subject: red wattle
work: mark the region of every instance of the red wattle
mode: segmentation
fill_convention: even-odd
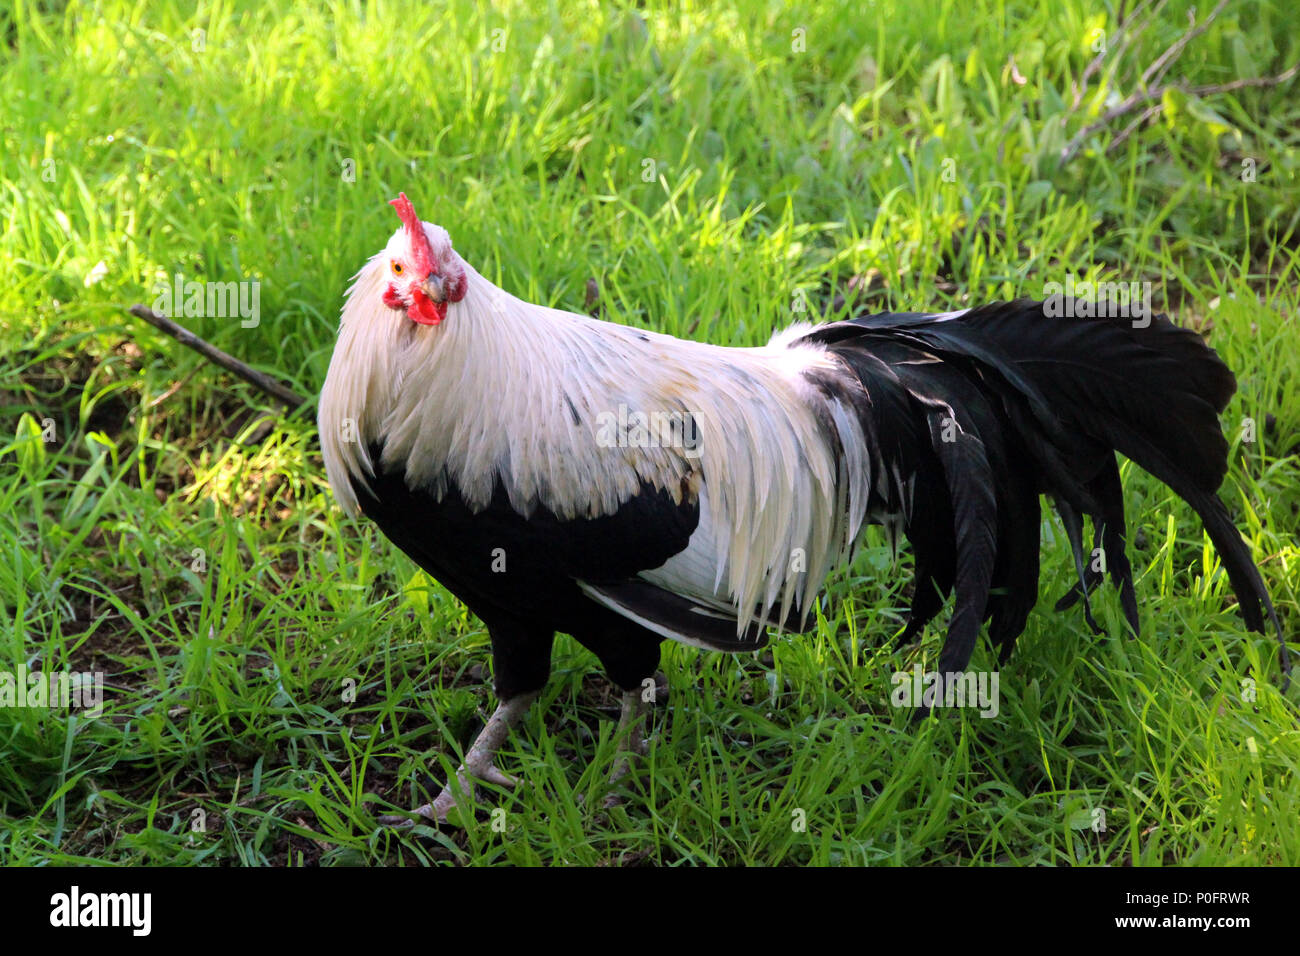
[[[412,289],[412,303],[408,311],[408,317],[417,324],[436,326],[446,317],[447,303],[436,303],[419,289]]]

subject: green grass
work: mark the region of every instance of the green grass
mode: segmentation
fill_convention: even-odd
[[[1097,28],[1115,38],[1114,13],[1089,2],[910,2],[652,4],[640,19],[593,3],[473,5],[85,3],[19,3],[0,12],[0,669],[100,669],[109,683],[104,714],[0,707],[0,861],[19,864],[802,863],[1300,864],[1300,690],[1282,696],[1273,642],[1243,629],[1225,579],[1190,510],[1154,479],[1124,467],[1144,636],[1129,640],[1112,590],[1094,604],[1109,637],[1049,608],[1073,574],[1059,533],[1044,547],[1043,598],[1002,677],[998,719],[962,712],[918,725],[887,704],[894,672],[936,659],[943,619],[916,649],[889,649],[907,603],[907,564],[891,569],[880,546],[835,579],[817,632],[738,658],[665,647],[671,701],[654,712],[652,746],[623,807],[603,813],[618,701],[587,652],[559,639],[552,682],[501,760],[526,783],[514,794],[486,788],[483,815],[460,829],[399,835],[376,826],[376,814],[417,804],[446,779],[491,704],[489,643],[481,624],[366,524],[343,519],[324,482],[311,408],[281,419],[264,398],[123,313],[162,277],[261,281],[261,324],[193,319],[195,332],[314,396],[324,376],[346,280],[395,228],[387,200],[403,189],[487,277],[531,300],[582,311],[593,278],[604,318],[725,344],[757,344],[791,319],[828,316],[836,294],[855,294],[858,307],[951,308],[1079,277],[1152,282],[1157,302],[1202,329],[1239,376],[1240,390],[1224,417],[1233,463],[1222,492],[1259,561],[1288,635],[1300,625],[1300,443],[1297,83],[1180,103],[1106,155],[1119,123],[1058,169],[1058,151],[1185,30],[1188,3],[1175,0],[1070,110]],[[1282,3],[1240,2],[1193,42],[1168,75],[1199,85],[1280,71],[1300,58],[1300,45]],[[1241,441],[1244,417],[1258,423],[1257,441]],[[983,646],[973,666],[996,666]]]

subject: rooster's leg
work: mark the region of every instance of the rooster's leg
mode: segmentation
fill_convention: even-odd
[[[612,789],[629,773],[633,754],[644,753],[644,722],[649,703],[659,701],[667,692],[667,679],[657,672],[662,637],[604,608],[594,608],[587,627],[573,630],[573,637],[598,657],[612,683],[622,689],[618,752],[611,770],[610,783]],[[616,791],[606,797],[604,804],[609,807],[619,804],[622,798]]]
[[[418,808],[415,813],[435,823],[445,823],[450,811],[458,805],[461,794],[473,800],[475,779],[512,789],[518,782],[495,766],[496,754],[539,695],[548,678],[553,631],[505,615],[487,622],[492,645],[495,676],[494,687],[499,704],[469,749],[456,777],[433,801]],[[410,815],[381,817],[381,823],[409,825],[413,822]]]
[[[627,774],[630,764],[630,754],[645,755],[648,749],[644,736],[644,727],[647,708],[644,694],[640,689],[623,693],[618,733],[620,738],[617,757],[611,776],[611,782],[616,782]]]
[[[455,808],[462,793],[472,800],[474,795],[474,781],[479,780],[509,788],[517,786],[517,780],[498,769],[495,764],[496,754],[506,740],[511,729],[519,723],[539,693],[533,692],[515,696],[500,703],[466,754],[464,762],[458,771],[456,785],[448,784],[433,801],[418,808],[415,813],[435,823],[445,823],[450,811]],[[380,816],[380,823],[387,825],[409,825],[414,821],[407,815]]]
[[[648,708],[644,692],[638,689],[623,692],[618,734],[619,740],[617,752],[609,780],[612,789],[629,773],[633,755],[645,755],[648,750],[644,735],[644,726]],[[604,806],[608,808],[622,804],[622,796],[613,791],[605,799]]]

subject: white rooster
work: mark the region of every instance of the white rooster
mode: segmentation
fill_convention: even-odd
[[[762,647],[769,626],[801,631],[829,572],[849,559],[868,522],[907,536],[915,555],[916,579],[909,622],[899,639],[910,639],[956,593],[938,671],[950,675],[966,668],[982,624],[1005,660],[1038,597],[1040,493],[1051,495],[1069,533],[1080,581],[1058,606],[1084,598],[1100,576],[1083,566],[1082,515],[1090,515],[1132,629],[1138,626],[1116,450],[1166,482],[1199,513],[1229,575],[1247,625],[1259,631],[1276,616],[1251,556],[1216,493],[1226,471],[1227,446],[1217,418],[1236,388],[1233,374],[1197,334],[1156,315],[1143,323],[1097,318],[1048,318],[1040,302],[1018,301],[941,314],[877,314],[821,326],[795,325],[759,348],[728,348],[685,340],[527,303],[494,286],[456,253],[445,229],[420,221],[405,194],[393,202],[404,224],[354,278],[319,405],[319,425],[328,478],[343,509],[373,519],[390,539],[480,617],[491,636],[498,707],[465,757],[461,781],[514,782],[495,767],[495,753],[547,681],[554,632],[566,632],[594,652],[623,692],[625,747],[638,748],[644,696],[666,638],[723,652]],[[416,812],[443,821],[456,801],[451,787]]]

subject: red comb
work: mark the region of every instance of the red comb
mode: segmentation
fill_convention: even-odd
[[[427,275],[437,273],[428,239],[421,221],[415,211],[413,205],[403,192],[398,198],[390,201],[390,205],[394,206],[405,227],[411,246],[415,267]]]

